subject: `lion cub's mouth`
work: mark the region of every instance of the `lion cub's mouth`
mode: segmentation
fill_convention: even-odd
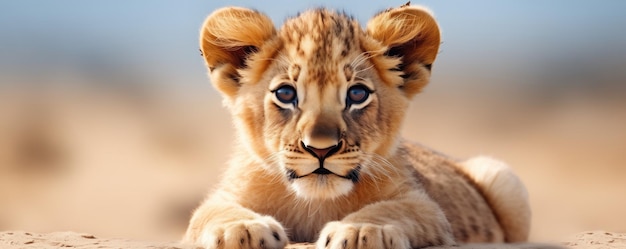
[[[333,174],[334,173],[329,170],[325,168],[321,167],[312,172],[314,174],[325,175],[329,174]]]
[[[319,167],[314,171],[308,174],[303,175],[299,175],[294,171],[296,170],[288,169],[287,171],[287,175],[289,179],[289,180],[293,180],[305,177],[314,175],[326,177],[328,175],[332,175],[349,180],[350,180],[354,183],[358,182],[360,177],[361,166],[359,164],[358,166],[351,170],[345,175],[340,175],[333,172],[323,167]]]
[[[326,182],[325,180],[335,177],[346,179],[351,181],[354,183],[358,182],[361,174],[361,165],[357,165],[353,168],[349,170],[344,174],[334,171],[332,165],[330,169],[326,166],[326,160],[332,156],[339,153],[344,148],[342,140],[337,145],[326,149],[319,149],[308,147],[302,142],[301,143],[302,149],[310,154],[318,160],[318,167],[312,171],[298,173],[296,170],[287,168],[286,174],[289,181],[293,181],[302,178],[308,177],[307,179],[316,179],[322,182]]]

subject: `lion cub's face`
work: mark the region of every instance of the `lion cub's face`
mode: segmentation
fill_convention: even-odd
[[[393,170],[385,157],[393,152],[398,130],[410,97],[419,91],[427,82],[439,41],[438,29],[424,31],[433,20],[425,11],[414,8],[402,8],[381,13],[370,22],[369,32],[364,32],[353,19],[342,14],[320,9],[306,12],[286,22],[279,32],[275,31],[268,18],[260,13],[245,9],[230,8],[217,11],[209,17],[203,28],[201,42],[203,53],[210,69],[212,82],[225,96],[227,105],[231,108],[243,143],[262,163],[267,170],[285,180],[298,196],[311,199],[322,198],[330,199],[349,193],[354,185],[367,178],[373,180]],[[403,30],[402,25],[409,26],[408,32]],[[421,46],[424,51],[413,52]],[[413,20],[417,13],[421,19]]]

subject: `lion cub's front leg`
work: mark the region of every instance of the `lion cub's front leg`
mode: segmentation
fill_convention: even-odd
[[[328,248],[376,248],[399,249],[416,248],[435,245],[453,245],[454,241],[450,225],[440,207],[423,193],[416,191],[400,199],[384,201],[369,205],[356,212],[349,215],[340,221],[329,222],[321,232],[316,245],[317,249]]]
[[[213,249],[222,248],[264,248],[283,248],[288,244],[288,239],[283,227],[274,218],[267,216],[263,216],[234,203],[221,203],[218,201],[207,200],[194,214],[184,238],[185,242],[200,244],[207,248]]]

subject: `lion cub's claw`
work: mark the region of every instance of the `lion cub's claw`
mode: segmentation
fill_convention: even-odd
[[[318,240],[316,244],[316,249],[335,248],[344,248],[348,249],[352,248],[365,249],[371,248],[400,249],[405,249],[410,248],[410,243],[408,237],[396,227],[392,225],[378,225],[366,223],[346,223],[337,221],[328,223],[321,232]]]
[[[264,216],[256,219],[238,221],[227,223],[220,226],[206,228],[200,241],[205,248],[214,249],[220,248],[263,249],[282,249],[288,244],[288,238],[283,227],[274,219],[268,216]]]

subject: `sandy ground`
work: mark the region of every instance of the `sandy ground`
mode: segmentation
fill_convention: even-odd
[[[18,231],[9,231],[5,232],[0,232],[0,247],[9,249],[28,248],[39,248],[43,249],[62,248],[124,248],[183,249],[201,248],[201,247],[176,243],[136,241],[123,239],[112,239],[100,238],[90,234],[85,234],[70,232],[60,232],[44,234],[33,233]],[[469,249],[473,248],[480,249],[541,249],[575,248],[586,249],[615,248],[626,248],[626,234],[622,234],[599,231],[578,233],[566,241],[552,244],[532,243],[506,244],[479,244],[463,245],[459,247],[431,247],[441,249],[450,248]],[[291,244],[286,249],[314,249],[314,246],[310,244]]]
[[[197,246],[191,245],[179,244],[174,242],[170,243],[164,243],[135,241],[122,239],[110,239],[100,238],[90,234],[83,234],[71,232],[61,232],[41,234],[17,231],[0,232],[0,247],[9,249],[28,248],[40,248],[44,249],[61,248],[79,248],[83,249],[92,248],[139,248],[168,249],[183,249],[202,248]],[[622,234],[611,234],[603,232],[589,232],[576,236],[574,240],[562,243],[575,248],[622,248],[626,246],[626,235]],[[473,248],[480,249],[494,249],[498,248],[505,249],[552,249],[565,248],[556,244],[522,243],[520,244],[479,244],[463,245],[459,247],[430,247],[440,249],[452,248],[469,249]],[[293,244],[286,247],[289,249],[314,249],[314,246],[310,244]]]

